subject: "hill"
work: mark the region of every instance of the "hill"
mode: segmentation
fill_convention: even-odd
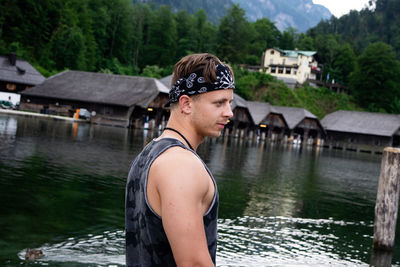
[[[316,25],[322,20],[329,19],[332,15],[328,9],[320,5],[313,4],[312,0],[190,0],[133,0],[134,4],[139,2],[142,3],[153,4],[156,6],[166,5],[170,7],[173,12],[177,12],[181,10],[186,10],[190,15],[200,9],[204,9],[208,18],[212,23],[217,24],[222,17],[226,15],[226,11],[234,4],[238,4],[246,11],[246,15],[250,22],[266,17],[270,19],[277,27],[281,31],[285,30],[288,26],[298,29],[301,33]]]
[[[317,4],[313,4],[312,0],[239,0],[231,0],[240,5],[246,12],[247,17],[251,21],[255,21],[260,18],[267,17],[274,22],[278,29],[282,31],[289,27],[297,28],[301,33],[316,25],[322,20],[329,19],[332,15],[330,11],[326,7]]]
[[[133,4],[139,3],[152,4],[158,7],[162,5],[169,6],[174,13],[182,10],[186,10],[189,14],[193,14],[198,10],[202,9],[206,12],[208,20],[214,24],[218,24],[220,18],[226,15],[227,11],[234,3],[230,0],[133,0]]]

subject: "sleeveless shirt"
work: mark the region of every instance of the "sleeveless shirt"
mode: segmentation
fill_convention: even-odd
[[[203,219],[208,249],[212,259],[215,265],[217,238],[217,222],[219,197],[215,180],[207,166],[201,159],[196,152],[186,147],[183,143],[176,139],[170,138],[164,138],[151,141],[135,159],[132,164],[129,172],[126,186],[125,199],[126,251],[126,266],[131,267],[166,266],[164,267],[176,266],[171,248],[162,225],[162,218],[154,212],[149,204],[147,196],[147,185],[148,175],[151,165],[158,156],[171,147],[178,146],[193,152],[203,164],[210,176],[215,186],[215,191],[213,200],[207,212],[204,214]]]

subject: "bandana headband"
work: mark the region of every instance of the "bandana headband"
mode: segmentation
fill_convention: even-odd
[[[213,83],[207,82],[203,76],[203,70],[201,69],[189,74],[189,75],[182,78],[178,79],[172,87],[169,93],[170,102],[172,103],[177,102],[182,95],[186,95],[191,96],[207,92],[224,89],[234,89],[235,85],[234,80],[229,68],[224,65],[220,64],[216,66],[216,81]]]

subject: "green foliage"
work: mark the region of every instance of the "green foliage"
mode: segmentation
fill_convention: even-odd
[[[253,39],[254,32],[250,30],[252,29],[245,17],[245,11],[237,5],[233,5],[231,9],[228,10],[228,14],[222,18],[218,30],[218,46],[217,51],[219,55],[221,55],[222,59],[232,63],[242,63],[247,53],[247,40]]]
[[[253,35],[253,39],[249,41],[248,49],[247,53],[248,55],[243,63],[254,65],[262,63],[260,61],[262,53],[268,48],[274,47],[278,46],[281,34],[275,25],[268,18],[264,18],[258,20],[250,25],[253,29],[254,33]]]
[[[247,100],[264,102],[268,102],[273,105],[297,107],[302,107],[307,109],[320,118],[324,117],[327,114],[340,109],[343,110],[351,110],[360,109],[355,103],[352,97],[344,93],[336,93],[324,87],[316,88],[306,85],[302,87],[294,89],[289,88],[281,81],[279,81],[271,75],[259,72],[250,72],[238,68],[234,68],[236,80],[236,88],[235,92]]]
[[[268,84],[268,86],[264,86],[261,91],[262,92],[264,91],[263,101],[271,103],[273,105],[300,107],[304,107],[301,101],[298,97],[294,90],[287,87],[286,84],[281,81],[276,80]]]
[[[59,71],[56,70],[50,71],[46,69],[39,65],[35,65],[34,63],[33,67],[38,71],[45,77],[47,78],[51,76],[56,75]]]
[[[400,114],[400,99],[396,96],[390,106],[391,113]]]
[[[141,74],[141,76],[149,77],[158,78],[158,79],[169,75],[172,73],[172,67],[160,68],[160,67],[156,65],[151,65],[153,66],[146,66]]]
[[[333,68],[338,71],[331,76],[338,82],[342,84],[348,84],[349,80],[350,72],[351,74],[354,70],[356,62],[356,57],[354,52],[352,48],[349,44],[345,44],[340,46],[337,50],[337,54],[333,62]]]
[[[324,87],[320,87],[316,88],[306,85],[296,89],[295,92],[301,104],[301,107],[304,107],[318,117],[323,118],[326,114],[331,113],[338,110],[355,110],[360,109],[355,103],[351,96],[344,93],[336,93]]]
[[[308,51],[312,51],[316,50],[315,47],[313,38],[309,36],[304,34],[300,34],[298,37],[298,40],[297,45],[296,45],[299,50]]]
[[[135,66],[131,65],[125,65],[121,63],[120,63],[118,59],[114,57],[113,59],[109,60],[107,60],[106,64],[106,68],[102,69],[101,72],[105,73],[109,73],[125,75],[134,75],[132,76],[138,75],[139,71],[139,68]]]
[[[159,10],[156,11],[150,23],[149,28],[149,37],[148,42],[144,50],[147,60],[144,62],[147,64],[156,64],[160,66],[166,66],[174,63],[175,59],[176,40],[177,36],[176,27],[176,23],[174,19],[174,15],[171,11],[168,6],[161,6]]]
[[[280,39],[279,46],[282,49],[287,50],[291,50],[295,49],[295,44],[297,41],[297,34],[298,36],[297,30],[291,27],[288,27],[283,33]]]
[[[350,77],[351,87],[351,91],[358,103],[363,107],[371,111],[378,111],[383,110],[387,112],[391,111],[394,99],[394,97],[400,95],[400,63],[396,60],[394,51],[391,46],[381,42],[370,44],[362,55],[358,58],[356,68]]]
[[[188,7],[186,1],[169,0],[164,3],[182,7],[176,10],[188,10],[175,13],[167,6],[152,6],[129,0],[15,0],[1,2],[1,7],[8,12],[0,12],[0,55],[15,51],[20,58],[26,59],[47,77],[65,69],[95,71],[127,75],[140,75],[152,77],[163,77],[172,74],[172,65],[179,59],[187,54],[209,52],[230,63],[259,65],[262,54],[267,48],[275,47],[313,51],[317,51],[318,62],[323,64],[322,78],[326,80],[329,72],[330,80],[351,86],[351,97],[320,89],[304,87],[293,90],[271,76],[259,73],[251,73],[239,68],[235,69],[238,93],[248,100],[268,101],[276,105],[303,106],[318,114],[341,107],[345,109],[356,108],[353,101],[368,110],[399,113],[400,75],[399,71],[400,45],[400,2],[396,0],[376,0],[376,10],[353,11],[343,17],[323,21],[305,33],[299,33],[291,27],[281,33],[267,17],[250,23],[246,18],[244,9],[235,4],[228,10],[222,9],[226,0],[218,2],[195,0]],[[219,5],[218,15],[207,13],[200,6],[207,10],[210,4]],[[368,45],[378,41],[386,43],[373,46]],[[226,13],[218,23],[214,19]]]

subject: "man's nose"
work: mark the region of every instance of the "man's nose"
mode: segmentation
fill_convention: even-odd
[[[232,109],[230,104],[228,103],[226,106],[225,110],[224,111],[224,116],[225,116],[229,118],[233,117],[233,114]]]

